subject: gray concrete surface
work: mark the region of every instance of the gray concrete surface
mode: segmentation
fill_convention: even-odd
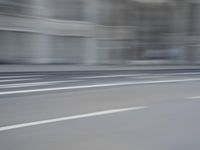
[[[200,72],[177,72],[138,72],[132,71],[126,72],[122,71],[104,72],[80,72],[77,74],[69,74],[69,72],[59,72],[11,73],[5,73],[0,75],[0,149],[7,150],[33,150],[52,150],[56,149],[61,150],[91,150],[95,149],[100,150],[106,150],[110,149],[119,150],[130,150],[134,149],[141,150],[175,150],[179,149],[184,150],[196,150],[200,148],[199,140],[200,136],[199,127],[200,123],[199,119],[200,107],[199,103],[200,97],[199,91],[200,85]],[[107,114],[95,115],[88,117],[76,117],[72,120],[55,121],[53,122],[23,127],[22,124],[61,118],[111,110],[126,108],[136,108],[142,106],[144,109],[133,110]],[[20,125],[22,127],[5,130],[1,130],[5,127],[9,127],[13,125]],[[15,91],[28,91],[23,93],[12,93]],[[42,91],[42,89],[53,89],[50,91]],[[60,90],[59,87],[67,87],[69,88]],[[93,87],[93,85],[103,85],[100,87]],[[71,87],[84,87],[82,88],[73,88]],[[57,81],[66,81],[61,83]],[[118,83],[126,83],[121,85]]]

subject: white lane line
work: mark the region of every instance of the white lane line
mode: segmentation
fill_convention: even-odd
[[[200,72],[188,72],[186,73],[165,73],[165,75],[200,75]]]
[[[76,79],[91,79],[106,78],[110,78],[125,77],[138,77],[150,75],[154,75],[152,74],[119,74],[117,75],[104,75],[100,76],[102,75],[96,76],[92,76],[78,77],[73,77]],[[161,76],[177,75],[200,75],[200,72],[188,72],[186,73],[172,73],[158,74]]]
[[[150,84],[156,84],[169,83],[186,82],[196,81],[200,81],[200,78],[190,78],[192,79],[187,79],[171,80],[159,80],[149,81],[145,81],[123,82],[112,83],[98,84],[88,85],[72,86],[63,87],[47,88],[39,89],[25,90],[9,91],[0,92],[0,95],[18,94],[28,93],[41,92],[53,91],[64,90],[83,89],[90,88],[111,87],[118,86],[133,85]]]
[[[42,82],[38,82],[28,83],[24,83],[10,84],[0,85],[0,89],[5,88],[11,88],[24,87],[39,86],[45,85],[49,85],[61,83],[65,83],[78,82],[83,80],[67,80],[65,81],[56,81]]]
[[[159,75],[157,76],[142,76],[134,77],[130,77],[128,78],[135,79],[146,79],[157,78],[161,78],[168,77],[163,75]]]
[[[188,97],[188,99],[199,99],[200,101],[200,96],[196,96],[192,97]]]
[[[108,110],[96,112],[83,114],[71,116],[58,118],[45,120],[32,122],[26,123],[18,124],[7,126],[0,127],[0,131],[4,131],[11,130],[15,129],[28,127],[40,125],[53,123],[57,122],[61,122],[71,120],[86,118],[92,117],[105,115],[117,113],[131,111],[145,109],[149,107],[147,106],[139,106],[137,107],[131,107],[127,108],[115,109]]]
[[[0,76],[0,79],[6,79],[19,78],[25,78],[38,77],[42,77],[47,75],[27,75],[17,76],[13,76],[7,75],[9,76]]]
[[[39,80],[43,78],[29,78],[27,79],[14,79],[4,80],[0,80],[0,83],[7,82],[11,82],[20,81],[24,81],[35,80]]]
[[[133,74],[135,75],[127,74],[122,74],[120,75],[109,75],[95,76],[91,76],[79,77],[75,77],[73,78],[80,79],[92,79],[105,78],[111,78],[124,77],[133,77],[145,75],[149,75],[147,74]]]

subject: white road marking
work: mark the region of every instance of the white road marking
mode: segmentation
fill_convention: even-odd
[[[30,78],[26,79],[14,79],[4,80],[0,80],[0,83],[7,82],[12,82],[19,81],[23,81],[36,80],[40,80],[42,78]]]
[[[142,76],[134,77],[130,77],[128,78],[137,79],[144,79],[157,78],[161,78],[168,77],[163,75],[159,75],[157,76]]]
[[[117,75],[104,75],[100,76],[102,75],[96,76],[91,76],[79,77],[75,77],[73,78],[80,79],[91,79],[106,78],[110,78],[125,77],[138,77],[150,75],[155,75],[153,74],[121,74]],[[164,76],[168,75],[166,76],[173,75],[200,75],[200,72],[188,72],[186,73],[169,73],[159,74],[160,76],[164,75]]]
[[[17,76],[13,76],[7,75],[9,76],[0,76],[0,79],[6,79],[19,78],[25,78],[38,77],[47,76],[45,75],[25,75]]]
[[[127,74],[122,74],[120,75],[109,75],[95,76],[91,76],[79,77],[75,77],[73,78],[80,79],[92,79],[105,78],[111,78],[124,77],[134,77],[139,76],[146,75],[148,74],[133,74],[135,75]]]
[[[37,86],[46,85],[50,85],[60,83],[68,83],[81,81],[83,80],[67,80],[65,81],[56,81],[42,82],[38,82],[28,83],[24,83],[10,84],[0,85],[0,89],[3,88],[11,88],[24,87]]]
[[[200,75],[200,72],[187,72],[185,73],[165,73],[165,75]]]
[[[61,122],[71,120],[86,118],[92,117],[105,115],[117,113],[131,111],[145,109],[149,107],[146,106],[140,106],[136,107],[124,108],[118,109],[114,109],[102,111],[90,113],[83,114],[71,116],[58,118],[45,120],[32,122],[19,124],[7,126],[0,127],[0,131],[4,131],[11,130],[15,129],[28,127],[40,125],[53,123],[57,122]]]
[[[38,89],[22,90],[12,91],[8,91],[0,92],[0,95],[18,94],[26,93],[43,92],[52,91],[65,90],[82,89],[90,88],[107,87],[122,86],[129,85],[133,85],[150,84],[154,84],[169,83],[186,82],[196,81],[200,81],[200,78],[189,78],[191,79],[187,79],[171,80],[160,80],[146,81],[142,81],[126,82],[109,83],[101,84],[86,85],[72,86],[62,87],[48,88]]]
[[[199,99],[200,101],[200,96],[196,96],[192,97],[188,97],[188,99]]]

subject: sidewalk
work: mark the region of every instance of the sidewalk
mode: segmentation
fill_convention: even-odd
[[[58,71],[105,71],[105,70],[107,71],[112,70],[110,71],[117,70],[132,70],[136,71],[149,70],[200,70],[200,64],[199,66],[197,65],[135,65],[129,66],[107,65],[90,65],[92,66],[86,65],[0,65],[0,73],[7,72],[46,72],[51,71],[49,72]]]

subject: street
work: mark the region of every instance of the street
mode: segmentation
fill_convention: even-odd
[[[199,117],[200,111],[200,74],[199,70],[165,71],[132,71],[101,71],[41,72],[1,73],[0,76],[0,149],[5,150],[106,150],[186,150],[196,150],[200,149],[200,129],[199,131],[200,121]]]

